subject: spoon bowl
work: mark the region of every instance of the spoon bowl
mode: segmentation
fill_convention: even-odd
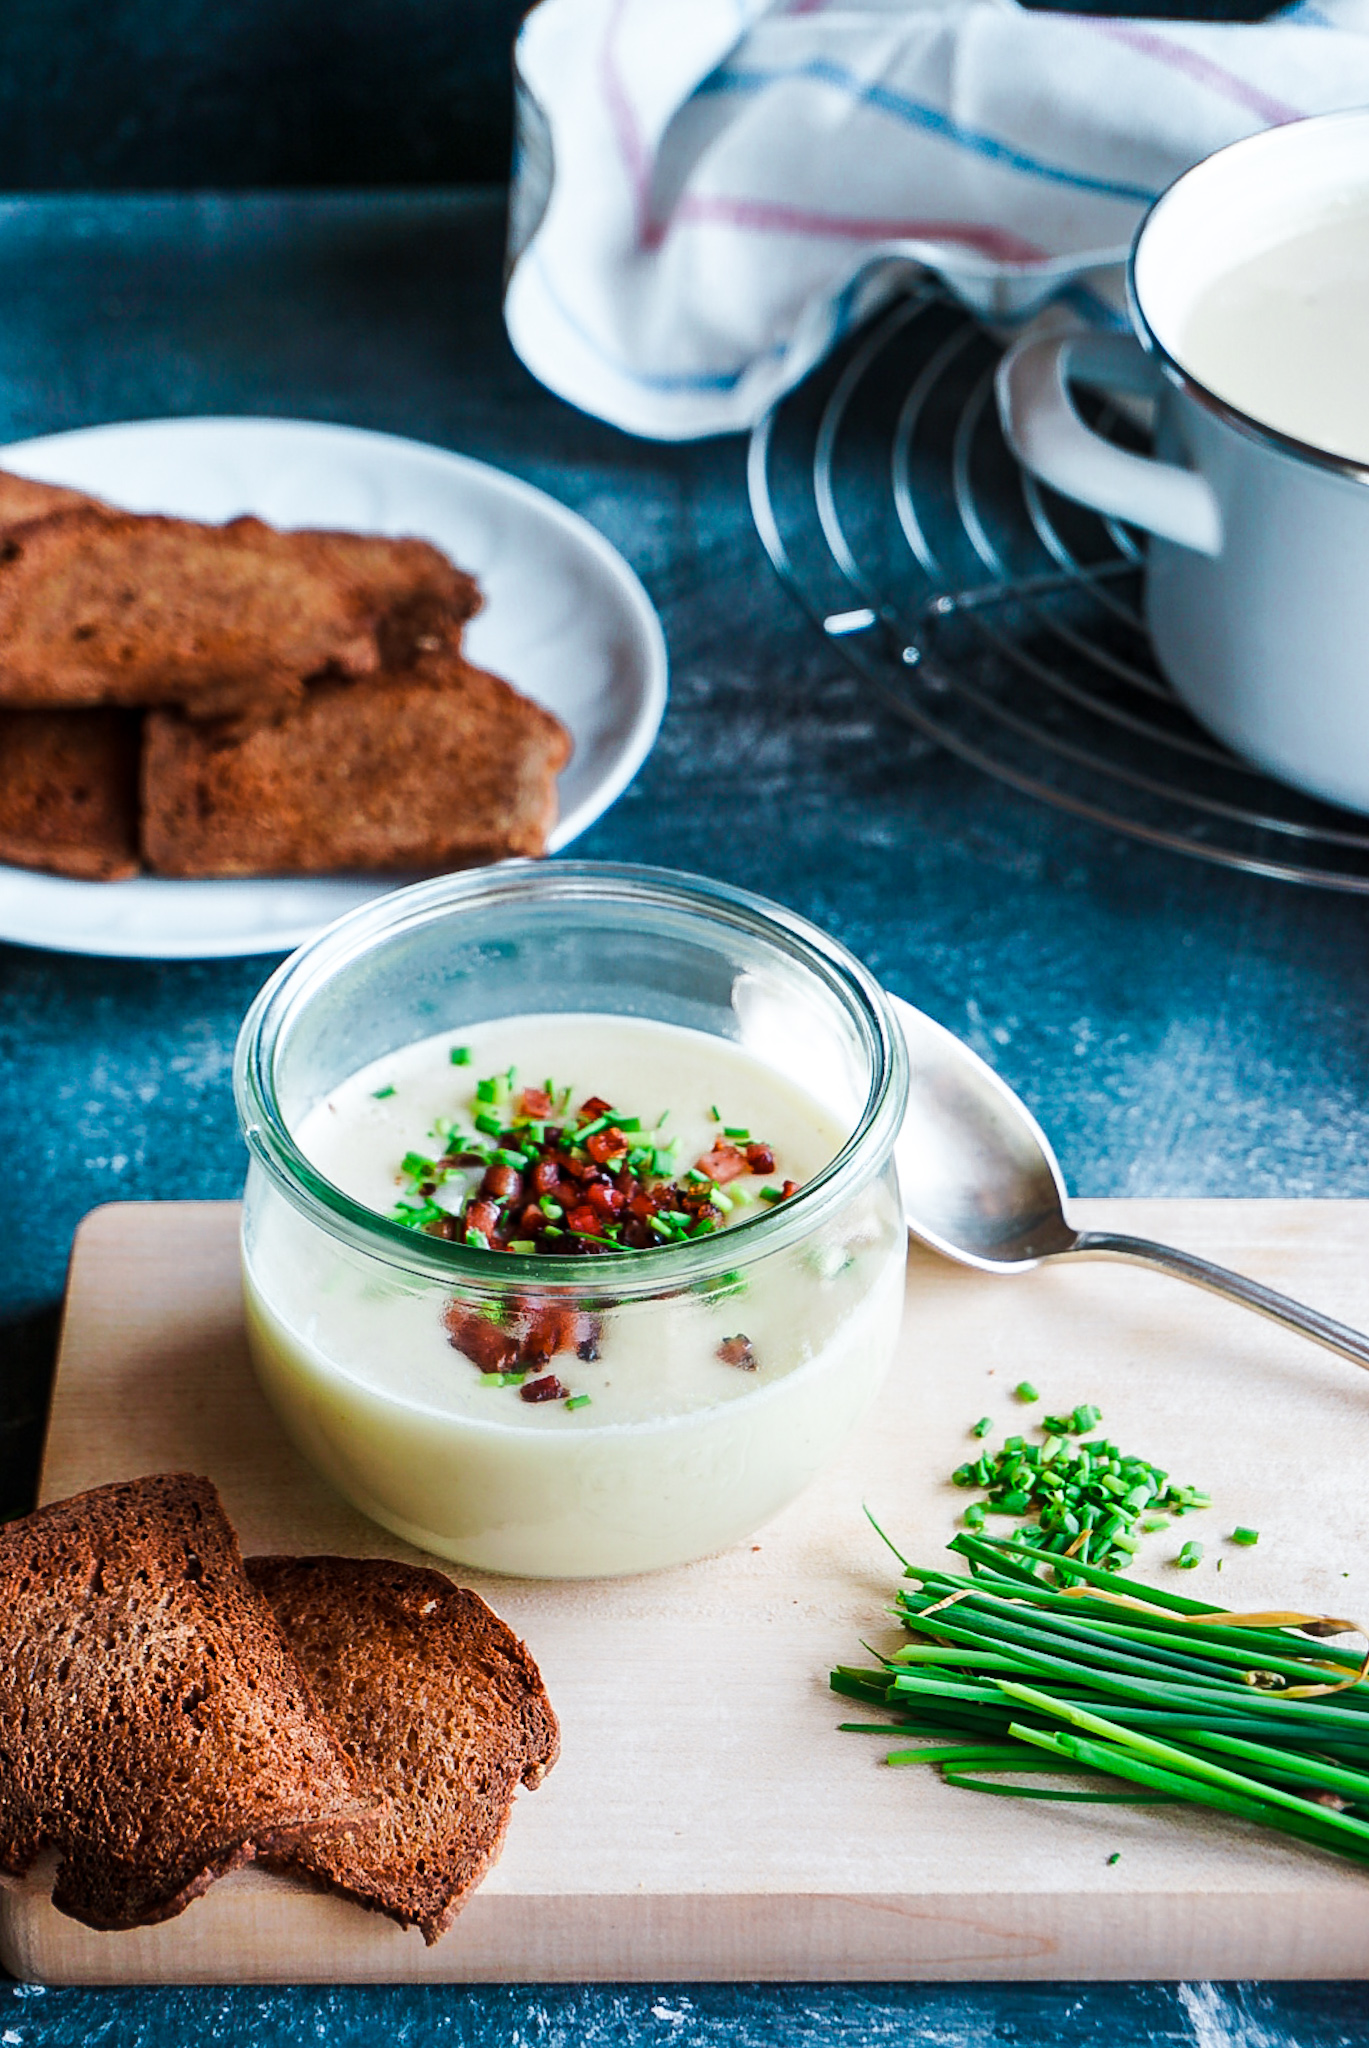
[[[941,1024],[894,997],[909,1056],[910,1087],[907,1111],[895,1151],[909,1232],[943,1256],[988,1274],[1022,1273],[1046,1261],[1073,1256],[1102,1256],[1140,1262],[1233,1299],[1369,1368],[1369,1337],[1250,1279],[1178,1249],[1122,1233],[1077,1230],[1068,1220],[1064,1179],[1047,1138],[1025,1105],[984,1060]]]

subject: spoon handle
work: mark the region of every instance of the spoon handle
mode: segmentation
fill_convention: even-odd
[[[1190,1253],[1141,1238],[1105,1231],[1079,1231],[1068,1255],[1083,1253],[1134,1260],[1228,1297],[1291,1328],[1364,1367],[1369,1367],[1369,1336],[1254,1281]]]

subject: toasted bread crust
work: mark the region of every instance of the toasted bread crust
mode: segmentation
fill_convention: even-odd
[[[439,1938],[499,1854],[517,1786],[538,1786],[559,1753],[559,1729],[537,1667],[523,1644],[478,1596],[431,1570],[390,1561],[329,1557],[251,1557],[247,1574],[269,1601],[364,1784],[385,1802],[375,1819],[270,1851],[269,1858],[422,1931],[429,1945]]]
[[[0,711],[0,861],[84,879],[107,880],[130,876],[139,870],[138,791],[141,722],[138,714],[109,709],[51,713]]]
[[[392,621],[409,621],[409,638],[455,636],[480,601],[475,584],[427,542],[340,533],[281,532],[254,518],[238,518],[221,527],[79,505],[8,526],[0,540],[0,704],[17,708],[173,704],[203,716],[256,714],[300,698],[306,678],[327,671],[356,676],[377,670]]]
[[[125,1928],[171,1918],[220,1875],[275,1841],[361,1817],[373,1809],[333,1731],[320,1714],[274,1617],[245,1576],[238,1545],[211,1482],[189,1474],[162,1474],[100,1488],[47,1507],[0,1530],[0,1868],[22,1875],[46,1844],[60,1850],[52,1903],[96,1929]]]
[[[178,876],[239,876],[262,872],[408,871],[470,865],[512,855],[541,856],[556,815],[555,777],[570,753],[570,739],[560,721],[498,679],[446,653],[425,655],[412,669],[355,682],[313,684],[298,706],[258,726],[201,723],[173,713],[153,713],[147,719],[142,788],[144,858],[155,872]]]
[[[77,490],[30,479],[6,470],[0,470],[0,527],[6,527],[59,511],[92,507],[106,509],[99,500]]]

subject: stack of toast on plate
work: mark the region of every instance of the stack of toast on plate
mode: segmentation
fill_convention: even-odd
[[[217,525],[120,511],[78,492],[0,472],[0,860],[88,879],[115,879],[146,869],[169,876],[430,870],[543,851],[556,814],[555,778],[570,754],[569,734],[554,716],[464,658],[462,631],[482,602],[476,582],[423,540],[326,531],[281,531],[248,516]]]

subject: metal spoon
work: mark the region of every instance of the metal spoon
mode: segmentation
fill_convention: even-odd
[[[894,999],[909,1051],[911,1081],[908,1108],[896,1150],[905,1213],[911,1233],[945,1257],[985,1272],[1007,1274],[1027,1271],[1044,1261],[1079,1255],[1104,1256],[1140,1262],[1235,1300],[1307,1336],[1363,1366],[1369,1367],[1369,1337],[1254,1281],[1181,1250],[1122,1233],[1075,1229],[1065,1215],[1066,1188],[1049,1142],[1026,1107],[991,1067],[953,1034],[907,1004]]]

